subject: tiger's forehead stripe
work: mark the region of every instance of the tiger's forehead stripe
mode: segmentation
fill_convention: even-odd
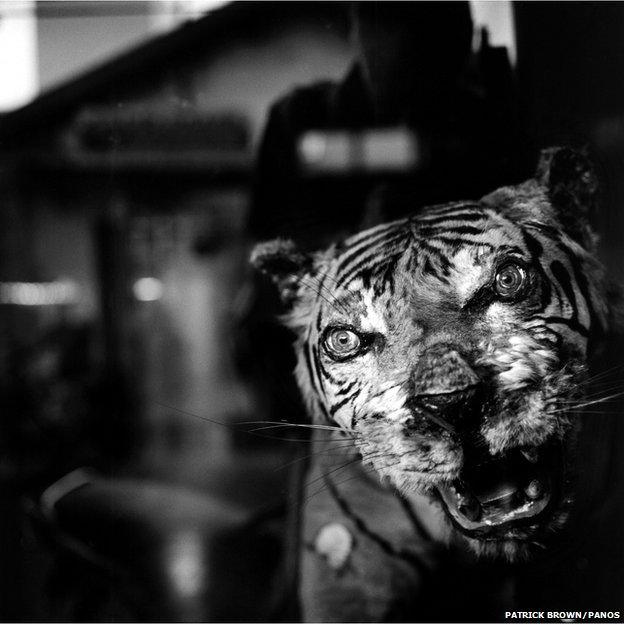
[[[376,249],[379,243],[384,243],[390,237],[399,235],[406,223],[406,219],[393,222],[387,226],[381,226],[368,230],[361,234],[353,236],[345,241],[338,262],[335,272],[338,275],[344,272],[349,264],[354,258],[358,258],[367,250]]]
[[[354,236],[347,240],[335,266],[334,274],[336,287],[348,287],[352,280],[362,278],[366,281],[388,282],[387,273],[402,256],[411,251],[410,265],[413,270],[420,268],[423,272],[437,276],[443,281],[448,274],[449,264],[446,259],[449,246],[482,246],[488,243],[482,239],[487,228],[490,234],[494,224],[488,222],[491,218],[491,210],[478,204],[464,202],[432,208],[427,213],[410,218],[398,220]]]
[[[359,276],[366,270],[374,267],[385,260],[391,255],[405,252],[409,235],[403,222],[403,227],[398,227],[385,233],[380,237],[365,245],[360,246],[346,257],[340,260],[335,272],[336,286],[346,286],[352,278]]]
[[[376,226],[355,234],[347,239],[344,244],[344,248],[348,250],[368,241],[373,238],[380,235],[389,230],[395,230],[406,222],[408,220],[404,218],[394,221]]]
[[[431,215],[423,215],[420,220],[427,226],[431,226],[450,221],[451,220],[460,220],[464,222],[475,222],[483,220],[487,217],[483,209],[479,208],[476,208],[470,211],[464,211],[456,213],[452,213],[451,215],[441,215],[437,214]]]
[[[336,280],[337,284],[345,283],[353,273],[354,273],[366,263],[367,259],[375,259],[380,257],[393,246],[400,244],[401,240],[406,238],[405,227],[405,221],[401,221],[393,228],[380,233],[370,239],[361,242],[357,247],[348,249],[350,251],[341,257],[336,268]]]
[[[466,211],[471,213],[475,210],[480,212],[482,209],[481,205],[473,201],[461,201],[448,204],[443,204],[435,206],[430,206],[425,214],[417,215],[419,220],[433,219],[441,216],[462,214]]]

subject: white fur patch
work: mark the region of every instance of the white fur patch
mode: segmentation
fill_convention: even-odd
[[[549,413],[548,405],[541,392],[532,392],[525,397],[520,411],[509,417],[502,418],[493,424],[490,423],[482,429],[482,433],[488,444],[491,453],[495,454],[503,452],[508,448],[514,448],[518,446],[529,445],[535,446],[543,443],[554,434],[556,429],[562,425]]]
[[[483,266],[476,263],[476,254],[474,248],[462,247],[454,254],[454,268],[453,275],[455,288],[461,304],[465,303],[470,297],[479,287],[482,283],[484,270]]]
[[[509,337],[507,346],[498,348],[494,354],[493,360],[503,369],[498,376],[503,388],[508,389],[520,389],[531,381],[542,377],[548,373],[558,361],[556,355],[551,351],[545,348],[527,334],[517,334]]]
[[[387,419],[397,421],[410,412],[405,407],[405,403],[407,397],[405,391],[400,384],[395,384],[385,390],[379,391],[376,396],[370,399],[366,405],[368,413],[383,413]]]
[[[501,302],[492,302],[486,312],[486,319],[490,327],[495,331],[503,331],[508,324],[514,319],[514,315],[509,306]]]
[[[332,418],[337,424],[346,429],[350,429],[351,425],[351,419],[349,414],[347,410],[340,410],[335,414],[334,414]]]
[[[388,330],[386,322],[383,315],[379,312],[375,303],[373,293],[369,290],[362,291],[362,298],[365,309],[365,313],[361,317],[361,330],[369,332],[376,332],[385,334]]]

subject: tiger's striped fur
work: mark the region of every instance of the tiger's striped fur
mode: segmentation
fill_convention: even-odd
[[[584,220],[596,186],[584,159],[570,150],[556,148],[543,153],[537,177],[515,187],[502,188],[477,201],[465,201],[422,209],[412,216],[371,228],[314,255],[302,254],[287,240],[258,245],[252,262],[273,277],[290,309],[284,320],[295,332],[296,376],[313,423],[340,427],[345,437],[352,438],[364,466],[371,465],[384,483],[408,497],[417,493],[437,499],[440,491],[461,479],[470,460],[489,461],[522,451],[530,455],[555,444],[563,448],[566,470],[556,507],[530,526],[516,529],[512,524],[494,538],[478,530],[464,537],[475,552],[515,558],[527,554],[528,544],[542,543],[553,530],[565,524],[573,500],[569,472],[578,423],[566,407],[579,394],[587,372],[587,356],[593,340],[609,325],[604,271],[596,256],[595,238]],[[523,279],[521,295],[506,299],[494,291],[501,270],[510,264],[516,268],[505,279]],[[327,345],[333,339],[358,343],[355,353],[342,358]],[[448,520],[455,526],[458,514],[448,513]]]

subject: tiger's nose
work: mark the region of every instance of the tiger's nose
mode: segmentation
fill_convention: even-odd
[[[423,353],[414,369],[412,377],[412,394],[411,405],[428,418],[448,430],[453,432],[457,430],[459,423],[468,421],[473,408],[481,380],[455,347],[443,344],[438,344]]]
[[[419,359],[412,375],[413,383],[412,390],[415,395],[438,395],[463,392],[476,387],[481,380],[457,349],[449,345],[437,344],[425,351]]]

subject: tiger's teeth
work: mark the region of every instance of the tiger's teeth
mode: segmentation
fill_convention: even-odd
[[[542,494],[544,489],[542,484],[539,480],[535,479],[529,483],[525,489],[525,493],[529,499],[534,500],[538,499]]]
[[[526,449],[521,451],[522,454],[525,459],[529,462],[535,464],[538,460],[538,454],[536,450],[534,449]]]
[[[473,521],[478,521],[481,516],[481,508],[478,500],[459,483],[457,483],[451,486],[451,491],[454,493],[458,511],[469,520]]]

